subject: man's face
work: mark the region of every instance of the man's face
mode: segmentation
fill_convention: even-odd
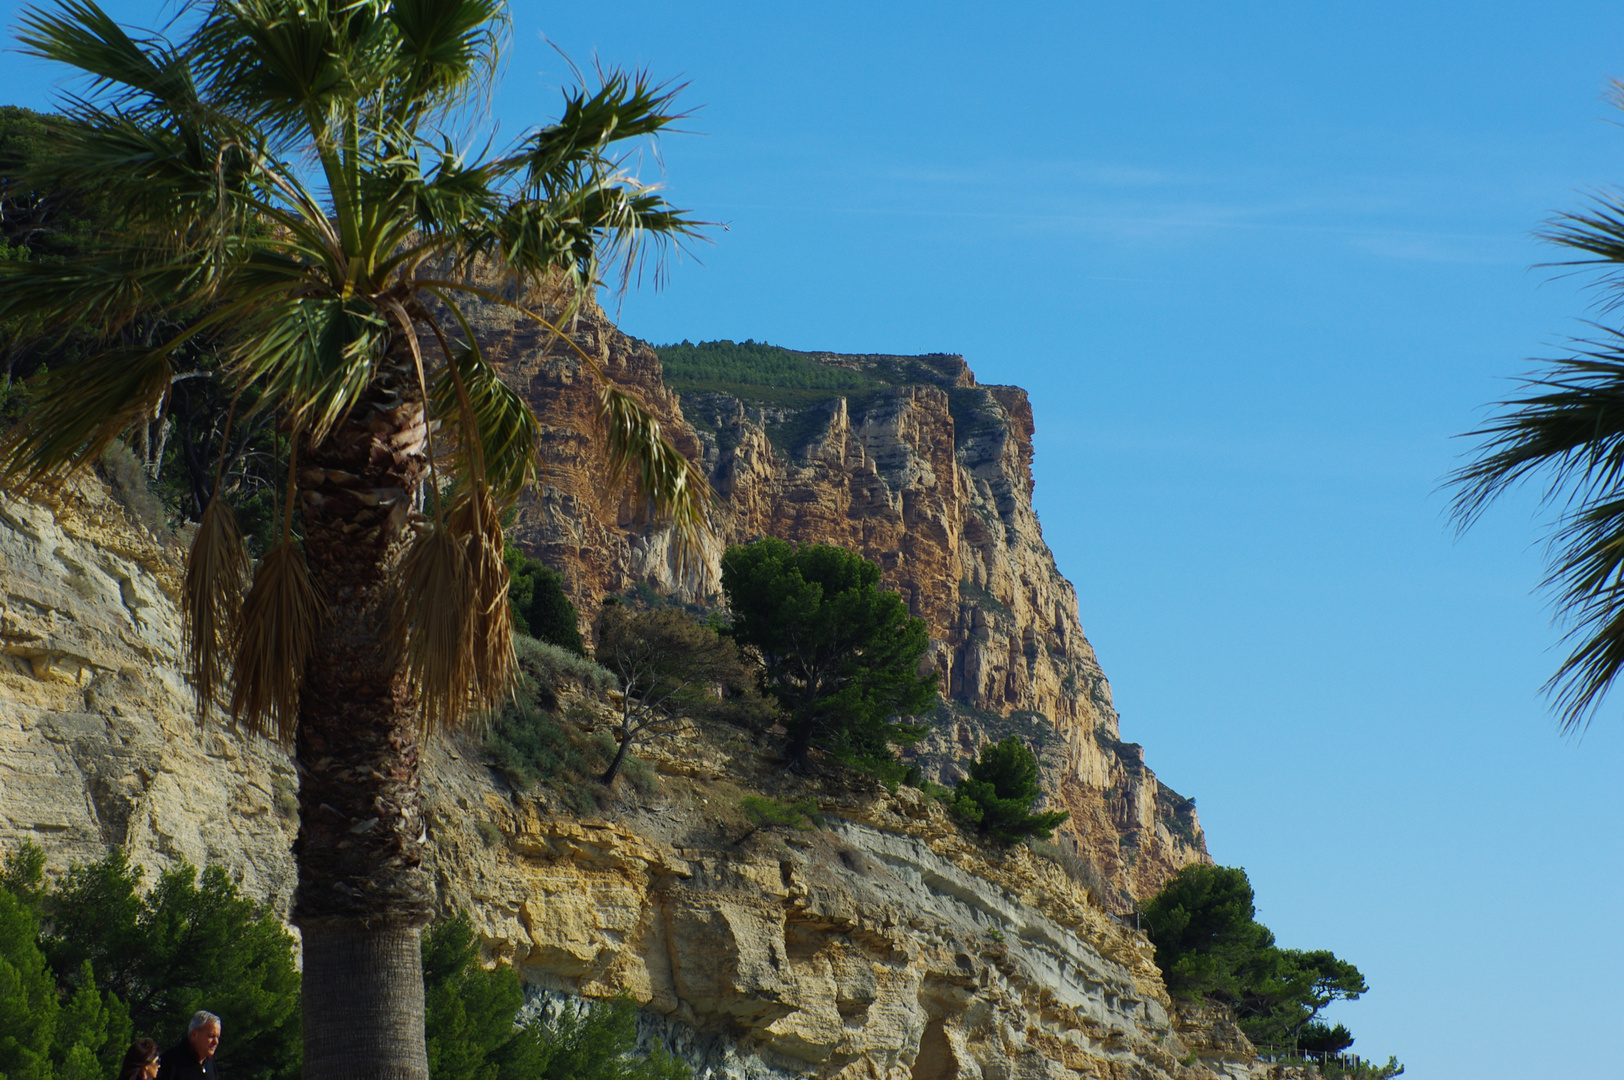
[[[213,1055],[218,1045],[220,1036],[220,1029],[218,1025],[210,1023],[191,1031],[188,1038],[200,1061]]]

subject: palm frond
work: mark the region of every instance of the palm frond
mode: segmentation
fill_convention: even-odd
[[[523,141],[519,150],[496,163],[501,172],[520,174],[531,197],[545,200],[618,171],[606,150],[615,142],[651,136],[686,115],[672,110],[681,86],[653,83],[646,71],[633,74],[610,70],[601,76],[599,90],[589,94],[583,89],[567,96],[564,111],[557,121],[541,128]]]
[[[1616,487],[1624,478],[1624,333],[1609,331],[1602,340],[1576,343],[1583,348],[1571,356],[1550,361],[1546,373],[1522,381],[1529,393],[1498,403],[1499,414],[1487,425],[1466,435],[1483,440],[1475,449],[1470,462],[1446,478],[1446,485],[1456,490],[1451,512],[1459,528],[1467,528],[1499,493],[1539,471],[1550,470],[1545,499],[1581,502]]]
[[[477,481],[453,509],[447,520],[447,529],[465,544],[473,589],[469,644],[472,700],[475,708],[484,709],[493,706],[510,691],[515,671],[511,609],[507,601],[510,579],[503,556],[505,544],[497,507],[486,485]]]
[[[232,719],[259,734],[290,743],[297,731],[299,702],[307,665],[328,611],[313,583],[301,549],[294,541],[285,539],[260,561],[244,604],[233,651],[234,682],[231,703]]]
[[[313,296],[275,305],[262,312],[242,311],[241,339],[234,371],[241,382],[262,385],[265,399],[285,403],[293,427],[308,431],[312,443],[319,443],[342,421],[371,381],[391,328],[385,318],[371,303],[361,297]]]
[[[19,40],[27,53],[71,66],[91,77],[95,90],[108,92],[122,113],[150,103],[183,110],[196,106],[197,96],[187,64],[174,47],[155,34],[140,44],[91,0],[58,0],[55,14],[37,8],[26,10],[19,23]]]
[[[535,478],[538,423],[527,402],[502,381],[495,368],[486,361],[476,344],[454,352],[437,376],[429,392],[435,415],[450,419],[457,430],[452,459],[456,470],[469,477],[483,475],[493,497],[501,506],[509,506]],[[467,399],[467,416],[459,399],[454,372],[460,376]],[[481,469],[476,470],[471,456],[477,444]]]
[[[607,382],[600,390],[598,419],[603,429],[609,473],[608,490],[617,490],[630,481],[634,500],[647,515],[669,522],[674,530],[678,554],[685,564],[692,565],[701,555],[715,499],[703,470],[678,451],[664,436],[660,422],[635,397]]]
[[[1624,334],[1611,332],[1603,340],[1579,343],[1586,348],[1570,357],[1549,361],[1547,372],[1523,382],[1529,393],[1500,403],[1500,414],[1472,435],[1483,439],[1470,462],[1447,478],[1456,493],[1451,510],[1458,528],[1465,529],[1506,489],[1537,475],[1545,479],[1544,501],[1555,508],[1556,520],[1550,538],[1551,568],[1542,586],[1554,594],[1558,615],[1569,627],[1567,638],[1578,643],[1545,689],[1553,695],[1564,732],[1585,728],[1624,664]]]
[[[226,661],[239,631],[245,589],[249,579],[249,560],[246,546],[232,511],[216,494],[204,511],[188,555],[183,591],[185,615],[185,643],[199,719],[202,723],[214,701],[217,688],[227,685],[230,669]]]
[[[32,403],[23,421],[15,424],[0,437],[0,476],[33,484],[55,474],[74,471],[97,458],[131,424],[152,414],[170,385],[172,375],[168,346],[146,349],[118,348],[34,377],[23,385]]]
[[[466,725],[472,714],[492,707],[509,692],[515,672],[511,610],[507,602],[509,576],[503,557],[503,537],[496,506],[482,484],[458,499],[445,524],[423,528],[401,562],[394,619],[396,643],[417,696],[424,725],[427,730],[453,730]]]
[[[400,107],[400,102],[429,102],[437,104],[487,94],[500,58],[502,44],[509,27],[506,5],[498,0],[397,0],[389,6],[387,15],[398,35],[397,53],[401,72],[392,117],[403,124],[410,118]]]

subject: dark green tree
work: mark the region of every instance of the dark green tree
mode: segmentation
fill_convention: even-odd
[[[83,983],[64,1004],[59,1000],[56,980],[37,944],[38,916],[25,902],[8,891],[0,889],[0,1075],[10,1080],[94,1080],[118,1062],[129,1037],[129,1021],[115,997],[98,992],[92,974],[83,972]]]
[[[72,868],[57,887],[44,893],[40,904],[45,924],[40,947],[69,995],[95,985],[116,995],[127,1008],[134,1031],[167,1046],[183,1037],[189,1017],[200,1008],[228,1017],[230,1037],[222,1041],[218,1058],[227,1075],[258,1080],[292,1080],[300,1071],[299,974],[294,964],[294,941],[271,912],[245,897],[220,867],[210,866],[200,875],[185,863],[163,874],[144,896],[138,891],[144,874],[118,848],[99,862]]]
[[[1254,893],[1243,869],[1193,863],[1181,869],[1156,896],[1141,904],[1141,918],[1156,948],[1156,962],[1171,993],[1187,997],[1211,997],[1229,1004],[1239,1000],[1248,987],[1256,982],[1259,963],[1272,958],[1273,934],[1255,920]]]
[[[578,655],[585,656],[585,646],[579,630],[579,613],[563,588],[561,575],[539,560],[530,558],[513,545],[505,547],[504,557],[510,576],[508,599],[516,631],[570,650]]]
[[[1335,1000],[1356,1000],[1369,989],[1359,969],[1326,950],[1296,950],[1275,948],[1260,955],[1246,973],[1248,984],[1233,1009],[1243,1028],[1254,1041],[1277,1045],[1301,1045],[1301,1032],[1319,1021],[1320,1013]]]
[[[534,1018],[521,1025],[516,1022],[525,999],[520,980],[511,967],[484,968],[480,962],[479,944],[467,917],[461,914],[432,927],[423,937],[423,958],[430,1080],[689,1080],[688,1067],[656,1048],[648,1055],[637,1053],[636,1004],[625,995],[607,1002],[593,1002],[577,1013],[567,1011],[550,1022]]]
[[[1350,1031],[1340,1023],[1332,1026],[1319,1021],[1311,1021],[1303,1026],[1298,1036],[1297,1047],[1304,1052],[1314,1054],[1334,1054],[1342,1052],[1352,1046],[1355,1040]]]
[[[479,945],[467,916],[460,914],[433,927],[424,935],[422,949],[425,986],[425,1013],[430,1080],[490,1080],[515,1075],[513,1067],[535,1049],[514,1023],[524,1000],[520,979],[510,966],[486,970],[479,964]]]
[[[894,781],[905,775],[891,747],[916,742],[928,729],[904,720],[927,711],[936,703],[938,682],[934,673],[920,674],[920,666],[929,642],[924,620],[911,617],[901,597],[880,587],[880,568],[852,551],[829,545],[793,545],[771,537],[728,549],[722,561],[722,583],[733,618],[731,636],[755,652],[763,666],[765,686],[788,713],[790,768],[806,771],[813,745],[829,751],[836,759]]]
[[[1257,1044],[1308,1049],[1302,1039],[1309,1032],[1317,1046],[1350,1036],[1341,1025],[1328,1029],[1320,1019],[1321,1012],[1334,1001],[1356,999],[1369,990],[1359,969],[1326,950],[1279,949],[1272,933],[1255,919],[1253,892],[1243,869],[1197,864],[1182,868],[1158,895],[1140,905],[1143,922],[1156,948],[1156,960],[1170,992],[1180,997],[1203,998],[1231,1007],[1243,1031]]]
[[[1001,843],[1010,844],[1029,838],[1048,838],[1055,827],[1068,819],[1070,813],[1062,811],[1032,813],[1032,807],[1043,795],[1036,756],[1017,735],[1009,735],[1000,742],[985,745],[969,770],[968,776],[955,787],[951,809],[955,815]]]

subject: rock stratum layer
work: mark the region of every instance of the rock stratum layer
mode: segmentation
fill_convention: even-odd
[[[930,778],[950,781],[987,740],[1018,732],[1041,751],[1053,805],[1072,813],[1059,841],[1096,866],[1130,898],[1152,895],[1178,867],[1208,857],[1194,803],[1160,784],[1136,744],[1123,743],[1110,688],[1080,624],[1075,588],[1059,571],[1032,506],[1033,414],[1026,392],[1015,386],[980,386],[962,357],[805,355],[810,361],[869,379],[877,388],[858,394],[817,396],[792,406],[751,404],[748,389],[672,391],[653,348],[620,332],[595,308],[578,317],[574,338],[611,378],[641,395],[680,450],[705,464],[721,503],[700,570],[681,573],[666,529],[638,524],[627,501],[614,501],[595,432],[596,387],[581,359],[530,322],[491,306],[478,315],[485,349],[541,418],[542,483],[511,531],[516,543],[560,571],[583,617],[589,620],[604,596],[643,586],[696,598],[716,589],[724,547],[762,536],[851,547],[881,566],[885,580],[930,627],[932,662],[951,706],[937,717],[936,732],[915,752]]]

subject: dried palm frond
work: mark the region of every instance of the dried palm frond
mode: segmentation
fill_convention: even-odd
[[[297,727],[299,700],[307,664],[326,616],[326,606],[313,584],[301,549],[286,538],[260,562],[243,606],[234,652],[234,683],[231,707],[233,719],[257,733],[291,742]]]
[[[469,687],[473,679],[471,642],[476,590],[465,541],[438,523],[421,531],[400,562],[393,623],[396,628],[396,644],[416,693],[425,729],[454,729],[466,721],[470,705]]]
[[[451,533],[464,543],[473,584],[469,643],[471,681],[468,688],[475,708],[484,709],[495,705],[511,687],[515,667],[511,610],[507,601],[510,578],[503,556],[504,538],[495,503],[485,483],[476,481],[471,489],[453,509],[447,524]]]
[[[227,657],[237,634],[249,572],[249,558],[243,538],[230,507],[216,496],[205,509],[189,552],[183,590],[185,609],[185,642],[200,723],[205,720],[218,688],[228,680]]]

